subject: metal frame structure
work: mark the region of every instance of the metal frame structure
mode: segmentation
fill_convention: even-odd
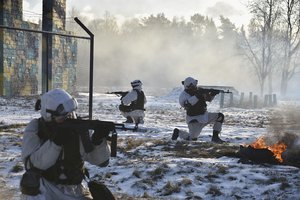
[[[19,28],[0,25],[0,29],[6,29],[20,31],[24,31],[38,33],[45,34],[47,38],[51,35],[56,35],[65,37],[69,37],[81,39],[86,39],[90,40],[90,58],[89,89],[89,119],[92,119],[93,96],[93,81],[94,55],[94,35],[76,16],[74,19],[89,36],[90,37],[83,36],[79,36],[67,34],[59,33],[48,31],[33,30],[31,29]],[[48,91],[52,81],[51,76],[51,70],[48,65],[46,66],[42,66],[42,71],[46,73],[42,73],[42,81],[42,91],[43,93]],[[48,58],[46,55],[45,60],[46,58],[46,63],[48,63]],[[47,50],[49,44],[46,41]]]

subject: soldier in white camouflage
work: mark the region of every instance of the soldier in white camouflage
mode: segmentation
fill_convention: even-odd
[[[208,124],[213,123],[213,131],[212,142],[219,143],[223,143],[224,141],[220,139],[219,135],[222,129],[222,124],[224,120],[224,115],[221,113],[212,113],[207,111],[207,106],[206,102],[211,102],[214,98],[220,91],[219,90],[198,88],[197,86],[198,82],[197,80],[191,77],[187,77],[182,83],[184,86],[184,91],[180,94],[179,101],[180,105],[186,110],[186,122],[188,125],[189,132],[188,132],[175,128],[172,136],[172,140],[176,140],[179,137],[186,140],[196,140],[200,134],[203,128]]]
[[[22,200],[82,200],[93,199],[88,188],[82,182],[86,175],[86,169],[83,164],[86,161],[93,165],[104,167],[108,165],[110,157],[110,148],[105,138],[98,138],[95,131],[91,138],[93,146],[93,151],[86,153],[83,147],[83,141],[79,134],[74,134],[70,131],[66,132],[59,131],[48,125],[48,122],[55,123],[64,123],[65,119],[70,118],[76,118],[75,110],[77,109],[77,101],[72,96],[62,89],[54,89],[41,96],[41,118],[32,120],[25,129],[23,138],[22,149],[22,157],[27,173],[24,174],[21,181]]]
[[[135,80],[131,82],[132,90],[126,94],[126,95],[121,98],[121,104],[119,107],[121,113],[126,119],[125,123],[129,123],[142,124],[144,123],[145,111],[144,105],[145,105],[147,101],[144,93],[142,89],[142,82],[139,80]]]

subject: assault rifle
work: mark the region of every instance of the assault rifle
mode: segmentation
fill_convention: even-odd
[[[54,129],[52,130],[55,130],[63,132],[70,132],[81,135],[80,136],[83,144],[84,149],[86,153],[90,153],[94,149],[94,145],[92,143],[91,136],[93,132],[90,131],[94,131],[94,133],[100,134],[100,140],[101,138],[105,138],[110,141],[111,141],[111,155],[112,157],[116,157],[117,142],[117,133],[113,122],[96,120],[85,120],[78,118],[80,119],[67,119],[62,123],[48,122],[46,123]]]
[[[138,127],[137,126],[131,127],[125,127],[125,125],[121,123],[116,123],[108,121],[92,120],[86,120],[82,119],[78,118],[80,119],[66,119],[63,123],[59,123],[47,122],[48,123],[57,130],[63,131],[72,131],[72,132],[80,134],[84,149],[86,153],[93,151],[94,145],[92,144],[90,130],[94,131],[94,133],[101,134],[100,138],[105,138],[111,142],[111,155],[112,157],[116,157],[117,147],[117,134],[116,130],[131,130],[136,131]]]
[[[124,97],[125,95],[129,93],[129,91],[124,91],[126,92],[122,91],[117,91],[113,92],[106,92],[106,94],[114,94],[120,97]]]
[[[214,96],[220,93],[232,93],[231,91],[227,90],[228,91],[216,89],[208,89],[199,87],[196,89],[200,92],[205,93],[209,93]]]

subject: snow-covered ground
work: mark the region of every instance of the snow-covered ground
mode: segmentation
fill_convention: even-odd
[[[209,111],[224,112],[225,118],[221,138],[229,142],[221,145],[211,143],[212,128],[211,124],[204,128],[198,140],[191,142],[179,140],[171,141],[172,132],[175,127],[186,130],[185,113],[178,103],[178,92],[165,96],[147,96],[145,124],[141,126],[149,131],[144,132],[118,131],[118,142],[117,157],[111,159],[109,166],[105,168],[100,168],[87,164],[92,177],[103,181],[111,190],[118,199],[227,199],[300,199],[300,168],[286,165],[254,164],[241,164],[237,155],[240,144],[249,144],[257,140],[260,136],[273,134],[270,130],[272,116],[276,111],[290,107],[299,113],[299,102],[279,102],[278,107],[258,109],[224,108],[220,109],[217,102],[213,102],[208,106]],[[18,98],[8,99],[0,98],[0,200],[18,200],[20,195],[19,188],[19,182],[24,170],[20,157],[22,136],[22,132],[25,126],[31,119],[39,117],[39,113],[34,110],[35,98]],[[125,121],[118,111],[119,98],[113,95],[105,94],[94,94],[93,119],[106,120],[117,122]],[[79,103],[78,115],[83,116],[88,116],[88,95],[81,92],[77,99]],[[299,135],[299,129],[294,131]]]

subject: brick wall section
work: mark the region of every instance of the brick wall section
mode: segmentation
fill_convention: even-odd
[[[0,95],[9,97],[14,96],[19,96],[34,95],[38,94],[38,85],[40,84],[38,74],[39,70],[41,70],[41,63],[39,60],[39,54],[41,47],[41,34],[22,31],[8,30],[0,29]],[[77,43],[75,39],[57,36],[53,36],[53,56],[52,60],[53,64],[52,72],[53,88],[59,87],[73,93],[76,89],[75,87],[76,81],[77,51]],[[22,21],[22,0],[2,0],[0,3],[0,24],[13,27],[40,30],[40,25],[28,22]],[[66,33],[65,28],[65,16],[66,0],[56,0],[54,11],[54,31],[58,31],[62,33]]]
[[[3,84],[4,80],[3,73],[4,68],[3,67],[3,30],[0,29],[0,95],[3,95]],[[4,8],[3,1],[5,0],[1,0],[0,3],[0,24],[4,24]]]
[[[53,40],[52,61],[53,61],[52,70],[53,78],[52,80],[53,86],[51,87],[56,88],[63,88],[72,93],[76,91],[76,77],[77,55],[77,44],[75,40],[70,38],[63,37],[53,36]]]
[[[77,44],[76,40],[69,37],[52,36],[52,40],[53,44],[52,55],[52,72],[53,76],[52,81],[52,88],[65,88],[68,92],[73,93],[76,91],[76,77],[77,55]],[[62,33],[71,34],[70,32],[66,32],[65,29],[66,4],[66,0],[55,0],[53,4],[53,31]]]
[[[4,96],[20,96],[38,93],[38,83],[37,81],[38,69],[37,65],[38,61],[38,57],[39,39],[37,34],[27,32],[2,29],[1,34],[2,38],[1,39],[1,67],[0,73],[2,73],[1,78],[1,83],[0,94]],[[3,19],[2,24],[7,26],[25,28],[38,29],[38,25],[27,22],[22,21],[22,1],[12,0],[5,0],[3,6]]]

